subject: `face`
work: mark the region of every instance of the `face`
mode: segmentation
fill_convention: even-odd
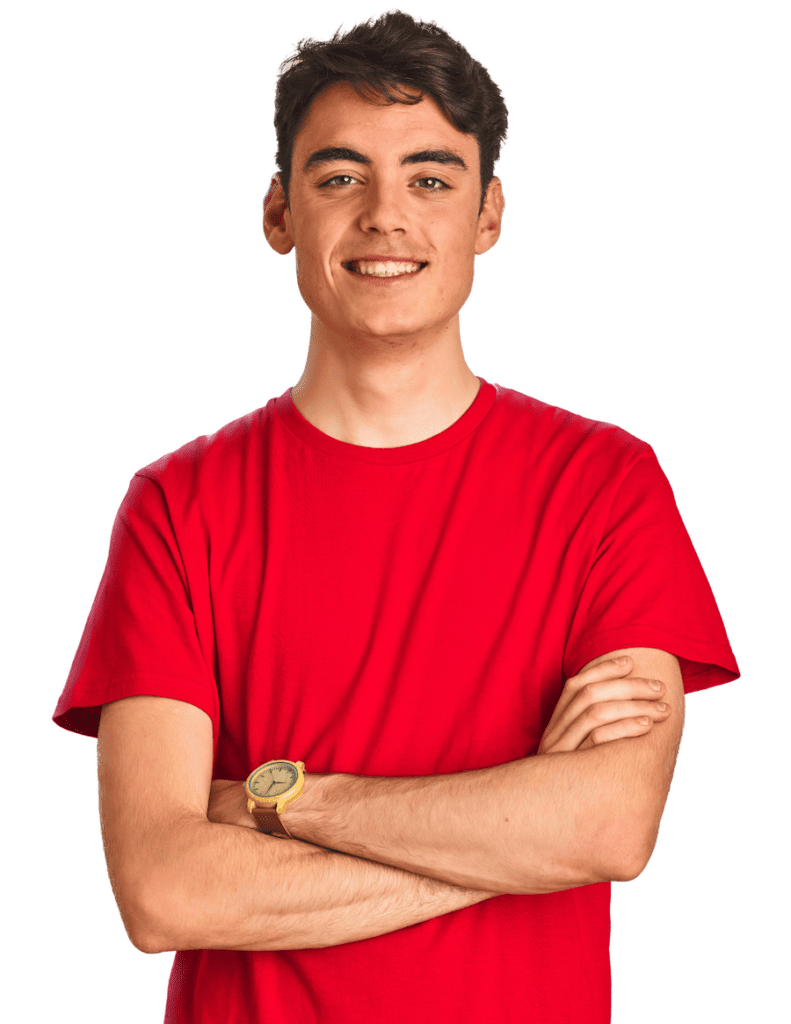
[[[290,211],[283,208],[281,224],[267,233],[270,243],[281,252],[296,248],[297,281],[303,298],[323,328],[343,338],[389,338],[395,341],[430,337],[458,325],[458,313],[473,286],[474,256],[491,248],[499,235],[502,196],[498,179],[494,180],[479,218],[480,190],[479,153],[476,137],[459,132],[427,94],[417,105],[384,104],[380,98],[364,99],[344,82],[325,91],[313,103],[295,143],[290,184]],[[359,270],[378,269],[394,276],[371,276]],[[404,263],[419,263],[420,269],[413,273]]]

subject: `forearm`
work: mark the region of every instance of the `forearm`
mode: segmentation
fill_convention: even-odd
[[[277,950],[333,946],[381,935],[481,902],[499,893],[464,888],[297,840],[285,840],[234,825],[197,820],[186,824],[170,836],[166,862],[171,868],[154,872],[146,901],[155,924],[141,947],[147,952],[189,949]]]
[[[338,774],[318,777],[310,788],[284,812],[284,820],[294,835],[310,842],[462,886],[517,894],[546,893],[607,880],[626,878],[640,841],[634,794],[623,792],[623,746],[632,740],[618,740],[596,748],[531,757],[485,769],[434,776],[391,778]]]

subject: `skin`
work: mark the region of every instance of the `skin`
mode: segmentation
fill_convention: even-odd
[[[624,654],[617,657],[608,655],[595,659],[565,683],[563,691],[540,741],[537,753],[546,754],[583,750],[619,739],[644,735],[656,724],[667,721],[673,712],[668,697],[675,703],[677,716],[683,723],[684,703],[683,692],[679,684],[671,695],[664,680],[632,675],[635,663],[630,655]],[[210,820],[256,829],[257,824],[247,807],[247,797],[243,789],[244,780],[212,780],[207,816]],[[295,804],[281,816],[288,824],[294,824],[294,812],[308,807],[316,787],[331,776],[309,772],[305,776],[299,809]]]
[[[304,791],[281,818],[301,842],[239,836],[255,827],[240,780],[212,780],[212,724],[203,711],[178,700],[140,695],[105,704],[99,730],[100,795],[108,865],[125,924],[137,948],[147,952],[194,948],[250,949],[313,948],[384,934],[505,892],[549,892],[610,878],[634,877],[653,845],[677,750],[683,716],[683,689],[677,661],[663,652],[634,648],[595,659],[569,680],[542,740],[541,756],[466,774],[461,789],[454,774],[414,780],[415,786],[429,785],[442,806],[480,805],[469,775],[491,803],[479,847],[467,851],[469,813],[453,814],[428,826],[417,819],[412,779],[366,779],[340,774],[306,774]],[[296,141],[290,211],[278,181],[268,196],[263,227],[270,245],[284,255],[295,249],[298,286],[313,315],[305,373],[291,396],[302,415],[323,432],[349,443],[388,448],[413,443],[447,429],[473,402],[479,384],[462,357],[458,312],[472,289],[474,257],[487,251],[499,237],[503,203],[500,181],[493,179],[481,215],[477,142],[455,129],[428,97],[412,107],[366,101],[341,85],[317,98]],[[608,832],[601,845],[605,852],[620,844],[629,856],[591,854],[591,865],[568,855],[577,834],[554,836],[553,810],[564,801],[591,810],[601,793],[609,803],[605,819],[633,821],[637,839]],[[378,287],[351,278],[342,262],[373,252],[426,259],[429,265],[416,277]],[[303,171],[307,156],[321,148],[343,145],[369,157],[370,163],[341,162]],[[400,165],[404,154],[443,147],[461,155],[468,171],[433,163]],[[613,794],[627,772],[635,781],[625,798],[642,811],[613,814]],[[499,835],[517,854],[499,868]],[[349,174],[338,188],[320,188],[337,174]],[[382,833],[378,849],[360,845]],[[260,871],[268,871],[272,885],[260,887]],[[628,748],[613,742],[626,737],[641,745]],[[533,801],[521,810],[513,792]],[[580,757],[569,771],[563,758]],[[333,833],[333,808],[341,828]]]
[[[480,216],[479,148],[475,137],[458,131],[427,94],[414,106],[360,97],[349,84],[341,83],[326,90],[314,101],[294,144],[288,208],[277,176],[264,207],[264,233],[271,247],[284,256],[295,249],[297,280],[301,295],[312,313],[309,349],[304,371],[291,396],[301,415],[323,432],[345,442],[372,447],[394,447],[415,443],[445,430],[467,410],[479,390],[479,380],[466,364],[461,347],[459,312],[472,288],[475,258],[489,250],[499,238],[504,202],[500,179],[492,178]],[[428,264],[419,274],[377,286],[349,272],[342,263],[371,253],[417,257]],[[402,156],[419,151],[447,149],[461,156],[467,169],[434,161],[401,165]],[[369,158],[368,164],[345,158],[304,169],[309,156],[320,149],[343,146]]]

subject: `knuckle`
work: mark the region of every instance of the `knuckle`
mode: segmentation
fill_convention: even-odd
[[[588,713],[590,717],[595,721],[607,721],[608,717],[606,709],[602,704],[594,704],[589,708]]]

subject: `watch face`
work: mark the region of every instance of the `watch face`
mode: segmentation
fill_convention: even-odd
[[[294,786],[299,776],[296,768],[287,761],[276,761],[263,767],[255,773],[249,783],[250,792],[258,797],[265,798],[280,796]]]

